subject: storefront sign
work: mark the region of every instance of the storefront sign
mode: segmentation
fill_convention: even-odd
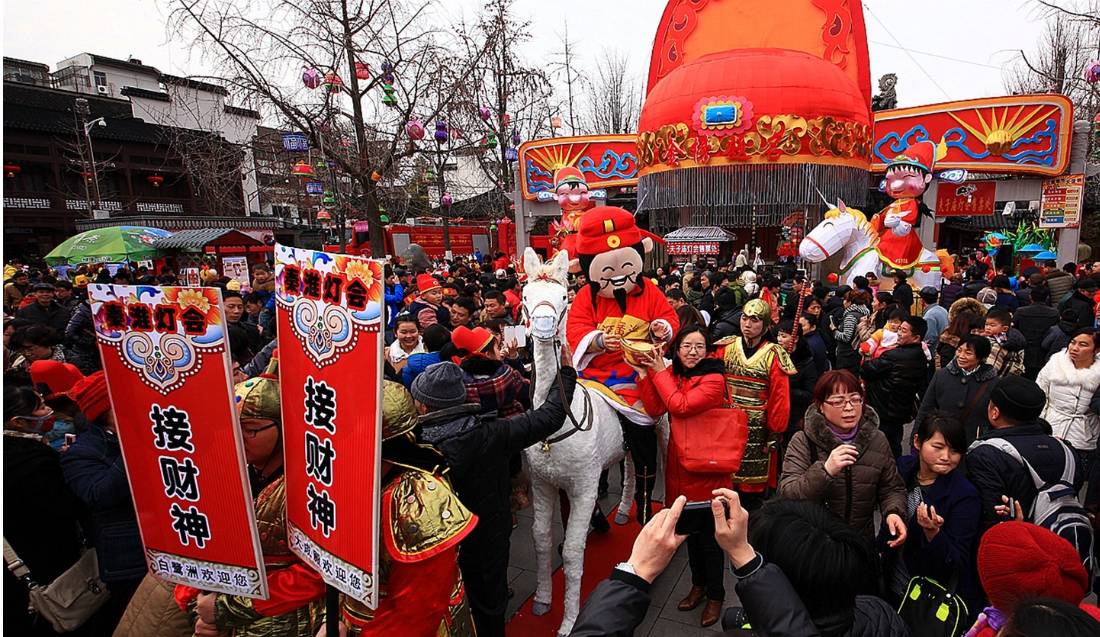
[[[306,182],[305,185],[306,194],[311,195],[322,195],[324,191],[324,184],[320,181],[311,180]]]
[[[284,434],[288,540],[291,549],[320,574],[328,584],[374,608],[378,602],[378,578],[382,368],[383,354],[383,265],[380,261],[276,245],[276,294]]]
[[[671,256],[696,255],[718,255],[720,252],[720,243],[716,242],[668,242],[666,248],[667,254]]]
[[[945,182],[938,184],[936,199],[935,216],[940,217],[963,216],[984,216],[994,214],[996,201],[996,183],[989,181],[983,182],[967,182],[959,184],[952,184]]]
[[[1043,182],[1040,209],[1039,227],[1047,228],[1075,227],[1079,225],[1082,208],[1085,178],[1081,173],[1048,179]]]
[[[128,478],[150,571],[164,580],[209,591],[267,599],[267,585],[231,383],[229,357],[220,293],[216,288],[124,286],[90,284],[89,299]]]

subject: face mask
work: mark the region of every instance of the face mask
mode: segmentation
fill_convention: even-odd
[[[49,413],[43,416],[25,416],[17,417],[17,419],[25,423],[25,430],[32,433],[44,433],[51,430],[56,420],[56,416],[51,408]]]

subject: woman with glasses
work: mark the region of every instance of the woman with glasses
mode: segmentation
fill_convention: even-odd
[[[633,366],[639,377],[638,384],[646,412],[656,418],[665,413],[672,419],[694,416],[719,406],[726,400],[723,361],[707,357],[712,347],[706,328],[698,325],[690,325],[682,328],[671,342],[669,350],[673,358],[670,366],[658,352],[652,352],[637,366]],[[680,611],[692,611],[706,599],[701,626],[712,626],[719,618],[724,598],[723,575],[724,555],[711,533],[691,534],[687,541],[693,588],[678,605]],[[713,489],[732,487],[730,474],[711,474],[689,473],[682,468],[673,444],[669,444],[665,468],[665,502],[670,503],[682,494],[690,501],[709,501]]]
[[[4,538],[27,567],[36,584],[47,585],[76,562],[82,552],[77,517],[80,506],[64,482],[58,453],[46,443],[42,435],[51,428],[54,415],[41,396],[33,389],[6,381],[4,385],[3,412]],[[28,588],[7,569],[3,569],[4,626],[6,634],[35,636],[55,634],[45,620],[38,620],[28,612]]]
[[[856,376],[846,370],[834,370],[823,374],[814,389],[814,403],[806,412],[803,430],[793,435],[785,457],[779,488],[780,497],[793,500],[808,500],[824,504],[854,529],[861,531],[871,540],[874,536],[873,522],[875,509],[880,509],[890,536],[889,547],[896,548],[906,540],[906,492],[887,439],[878,427],[879,420],[875,410],[865,404],[863,388]]]

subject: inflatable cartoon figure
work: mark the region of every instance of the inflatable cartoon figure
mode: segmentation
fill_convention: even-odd
[[[559,203],[562,214],[560,221],[551,222],[551,232],[556,243],[556,250],[563,250],[576,257],[575,236],[578,230],[581,218],[585,213],[596,205],[596,200],[604,199],[606,195],[604,190],[590,191],[583,173],[575,166],[567,166],[556,170],[554,177],[554,192],[542,192],[538,194],[539,201],[555,201]],[[579,272],[576,260],[571,263],[570,271]]]

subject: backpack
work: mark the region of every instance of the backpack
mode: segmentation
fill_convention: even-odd
[[[1064,469],[1060,478],[1049,482],[1044,481],[1013,444],[1002,438],[975,441],[970,450],[982,445],[990,445],[1011,457],[1027,469],[1038,492],[1033,504],[1026,514],[1028,521],[1045,528],[1066,540],[1077,550],[1088,573],[1092,574],[1093,528],[1084,508],[1077,498],[1073,484],[1075,476],[1076,458],[1067,445],[1060,440],[1054,439],[1064,452]]]

